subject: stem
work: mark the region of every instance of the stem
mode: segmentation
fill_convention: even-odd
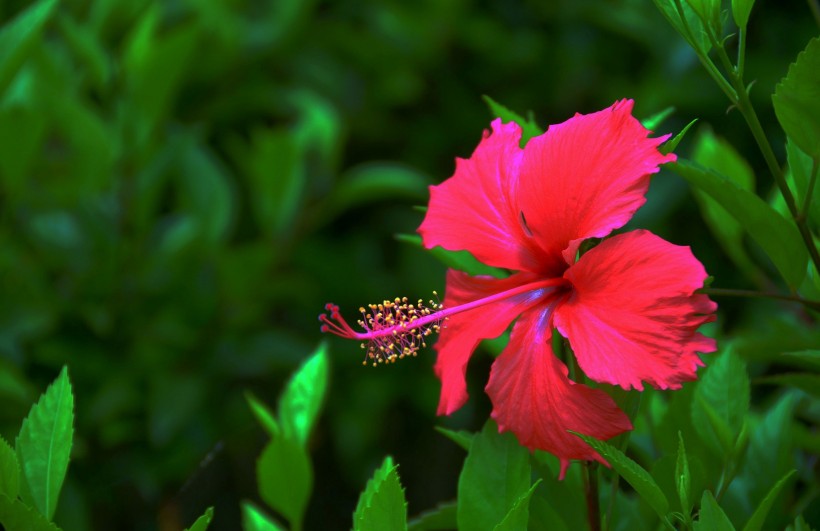
[[[584,490],[587,508],[587,517],[590,531],[601,531],[600,506],[598,492],[598,464],[593,462],[586,461],[583,463],[584,473]]]
[[[746,38],[746,33],[745,28],[738,28],[738,50],[737,71],[737,75],[742,79],[744,74],[745,64]]]
[[[802,219],[807,219],[809,215],[809,210],[813,194],[814,187],[817,179],[819,159],[813,159],[812,171],[804,200],[803,206],[800,215]]]
[[[742,290],[719,288],[703,288],[697,291],[703,294],[719,296],[730,296],[756,298],[767,298],[799,303],[809,308],[820,311],[820,301],[809,300],[798,296],[767,292],[761,292],[749,290]]]

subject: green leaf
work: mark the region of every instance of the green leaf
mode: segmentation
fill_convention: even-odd
[[[477,260],[467,251],[449,251],[437,246],[429,250],[430,253],[446,266],[469,274],[474,276],[479,275],[488,275],[497,278],[504,278],[509,275],[500,269],[485,265]],[[422,239],[419,235],[401,234],[396,234],[395,238],[399,241],[411,244],[423,249]]]
[[[669,503],[659,486],[647,471],[616,448],[607,443],[579,433],[571,432],[580,437],[596,451],[601,454],[616,472],[628,482],[641,498],[645,500],[664,522],[669,508]]]
[[[365,490],[360,496],[353,518],[353,531],[407,530],[407,509],[404,494],[397,471],[398,465],[394,465],[392,458],[388,456],[367,483]]]
[[[786,529],[786,531],[815,531],[806,521],[802,514],[795,519],[793,524],[789,525]]]
[[[2,96],[40,37],[44,27],[52,15],[57,2],[56,0],[41,0],[20,13],[11,21],[5,24],[0,31],[0,94]]]
[[[330,199],[328,207],[334,215],[364,204],[381,200],[400,198],[415,200],[426,200],[428,187],[431,183],[431,179],[427,176],[414,169],[396,163],[376,162],[370,162],[356,167],[344,173],[337,184]]]
[[[705,27],[711,27],[714,34],[719,36],[723,33],[720,21],[720,16],[721,0],[685,0],[692,8]]]
[[[469,451],[476,434],[465,430],[454,431],[442,427],[436,426],[434,429],[445,436],[465,450]]]
[[[504,106],[496,102],[486,95],[482,97],[488,105],[493,116],[501,119],[503,123],[514,122],[520,126],[522,130],[521,147],[523,147],[530,139],[543,133],[543,131],[535,124],[533,120],[527,120]]]
[[[214,511],[212,507],[208,507],[203,515],[201,515],[187,531],[206,531],[212,520]]]
[[[73,436],[73,397],[67,368],[63,367],[61,373],[31,409],[23,424],[15,444],[18,461],[21,469],[21,495],[23,500],[37,509],[46,519],[51,520],[53,516],[68,466]]]
[[[18,497],[19,491],[20,470],[14,449],[0,436],[0,495],[5,495],[12,500]]]
[[[800,149],[815,160],[820,159],[820,82],[817,77],[820,70],[820,37],[814,37],[790,66],[787,74],[776,87],[772,100],[776,115],[787,136],[794,141]]]
[[[812,172],[814,169],[814,161],[796,145],[792,139],[787,138],[786,149],[788,165],[788,171],[786,176],[788,184],[795,191],[795,198],[800,206],[804,205],[807,195]],[[809,210],[806,214],[814,227],[820,227],[820,186],[815,185],[810,202]]]
[[[441,531],[457,529],[457,502],[453,501],[440,504],[433,510],[423,512],[417,517],[411,520],[408,525],[408,531]]]
[[[694,531],[734,531],[735,529],[731,522],[718,504],[710,491],[704,491],[702,498],[698,521],[694,521]]]
[[[660,12],[675,29],[689,44],[692,48],[701,50],[704,55],[711,49],[711,44],[703,24],[698,15],[691,7],[687,1],[680,0],[680,12],[676,4],[677,0],[652,0]],[[681,10],[684,16],[681,17]]]
[[[806,364],[816,370],[820,371],[820,350],[800,350],[802,351],[785,352],[781,355],[785,357],[794,359]]]
[[[292,528],[301,529],[305,511],[312,490],[313,474],[307,451],[299,441],[283,434],[272,439],[263,451],[257,463],[257,478],[260,497],[273,509],[286,518],[290,523]]]
[[[664,109],[641,121],[642,125],[647,129],[651,131],[656,131],[659,126],[671,115],[675,112],[675,108],[670,106]]]
[[[245,397],[253,414],[266,432],[272,437],[276,437],[280,432],[280,427],[275,417],[265,404],[258,400],[252,392],[246,390]]]
[[[684,515],[689,515],[692,507],[691,498],[691,479],[688,460],[686,453],[683,437],[680,431],[678,432],[679,444],[675,472],[675,483],[682,509]]]
[[[763,500],[757,507],[752,516],[743,528],[743,531],[760,531],[763,527],[766,518],[774,502],[782,489],[796,472],[795,470],[791,470],[774,485]]]
[[[745,416],[749,409],[750,393],[750,385],[745,363],[728,348],[716,357],[697,385],[691,411],[693,424],[700,437],[718,455],[724,455],[731,450],[743,424]]]
[[[328,360],[326,343],[322,343],[310,358],[304,362],[297,372],[290,379],[279,401],[278,418],[281,427],[284,434],[293,438],[301,444],[305,446],[318,416],[326,391],[328,379]]]
[[[794,452],[794,409],[798,400],[797,393],[787,392],[781,398],[759,421],[750,431],[749,442],[741,477],[749,486],[748,499],[756,503],[765,498],[770,486],[774,484],[791,470],[797,467]]]
[[[0,493],[0,522],[6,531],[60,531],[58,527],[49,521],[43,516],[32,508],[24,504],[18,499],[13,500]]]
[[[696,163],[717,173],[724,179],[733,183],[743,189],[754,193],[755,179],[752,169],[746,161],[726,140],[717,137],[708,129],[702,129],[696,139],[692,157]],[[695,188],[693,192],[700,205],[703,217],[712,232],[730,257],[748,277],[753,278],[757,269],[749,258],[743,245],[744,227],[729,212],[702,190]]]
[[[464,531],[489,529],[502,522],[515,505],[518,500],[531,489],[531,472],[528,450],[520,445],[514,435],[510,433],[499,434],[496,424],[489,419],[481,432],[475,435],[459,478],[458,487],[458,509],[457,513],[458,529]]]
[[[286,531],[285,528],[279,525],[253,504],[249,502],[244,502],[241,504],[242,516],[242,527],[243,531]]]
[[[798,388],[816,398],[820,398],[820,374],[812,373],[785,373],[770,376],[762,377],[755,380],[755,383],[772,384],[776,384]]]
[[[679,133],[659,147],[659,151],[665,154],[670,153],[675,150],[678,145],[687,133],[692,126],[697,122],[697,119],[694,119],[688,123]]]
[[[533,493],[538,486],[543,481],[540,479],[533,484],[527,492],[520,496],[503,520],[499,524],[494,527],[494,531],[523,531],[528,528],[529,514],[529,504]]]
[[[680,175],[690,183],[710,196],[737,220],[748,232],[769,257],[790,286],[796,289],[805,277],[808,255],[796,226],[792,221],[786,219],[756,195],[739,187],[713,171],[705,169],[691,162],[679,159],[677,163],[671,163],[666,166]]]
[[[731,0],[732,15],[736,25],[742,30],[746,28],[751,11],[754,4],[754,0]]]

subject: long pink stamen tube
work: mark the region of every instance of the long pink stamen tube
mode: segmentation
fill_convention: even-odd
[[[448,317],[524,293],[551,288],[546,294],[566,282],[561,278],[538,281],[526,284],[454,307],[446,308],[441,304],[430,300],[426,306],[421,299],[414,305],[409,303],[407,298],[397,298],[392,301],[386,300],[379,304],[370,304],[367,309],[360,307],[362,318],[357,323],[365,331],[357,333],[343,318],[337,305],[328,302],[325,308],[328,312],[319,316],[322,332],[331,333],[344,338],[362,341],[361,348],[368,350],[364,364],[371,360],[373,367],[386,361],[391,363],[408,356],[415,356],[420,348],[426,347],[426,338],[432,334],[440,331]]]

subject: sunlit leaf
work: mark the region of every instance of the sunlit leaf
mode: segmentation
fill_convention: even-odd
[[[243,502],[241,506],[242,512],[242,527],[243,531],[285,531],[285,528],[275,522],[258,508],[250,502]]]
[[[795,142],[800,149],[815,160],[820,159],[820,84],[817,73],[820,72],[820,37],[814,37],[790,66],[787,74],[776,87],[772,100],[777,117],[787,136]]]
[[[280,432],[279,424],[274,415],[266,405],[256,398],[254,394],[249,391],[245,391],[245,397],[253,414],[266,432],[272,437],[277,436]]]
[[[493,100],[488,96],[484,95],[483,98],[490,108],[491,113],[496,117],[501,119],[503,123],[513,122],[519,125],[522,130],[521,146],[523,147],[530,139],[543,133],[543,130],[536,125],[534,121],[525,119],[519,115]]]
[[[203,515],[201,515],[187,531],[206,531],[212,520],[214,511],[212,507],[208,507]]]
[[[293,438],[301,444],[305,445],[318,416],[326,392],[329,370],[326,344],[322,343],[310,358],[306,360],[288,382],[279,401],[278,418],[281,427],[284,434]]]
[[[662,520],[666,520],[666,515],[669,508],[669,503],[662,491],[650,474],[643,468],[616,448],[603,441],[578,433],[572,432],[581,438],[602,456],[620,476],[629,483],[632,487],[649,505],[658,515]]]
[[[61,373],[31,409],[23,424],[15,444],[16,452],[21,471],[21,498],[33,506],[50,521],[54,514],[68,466],[73,437],[73,397],[67,369],[63,367]]]
[[[491,420],[486,422],[481,432],[474,436],[460,476],[458,486],[458,528],[464,531],[488,529],[500,524],[520,499],[530,491],[531,483],[529,457],[529,451],[520,445],[514,435],[510,433],[499,434],[496,424]]]
[[[375,471],[373,476],[368,482],[364,491],[360,496],[353,518],[353,531],[378,531],[390,529],[399,531],[407,529],[407,509],[404,494],[397,471],[398,466],[393,463],[392,459],[388,455],[383,462],[380,468]]]
[[[641,121],[642,125],[647,129],[651,131],[656,131],[659,126],[671,115],[674,113],[675,109],[674,107],[666,107],[666,108]]]

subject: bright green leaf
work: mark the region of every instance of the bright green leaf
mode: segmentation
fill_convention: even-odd
[[[49,20],[57,3],[57,0],[41,0],[20,13],[11,21],[5,24],[0,31],[0,95],[4,94],[8,86],[25,60],[42,33],[44,27]]]
[[[690,512],[692,507],[691,488],[691,479],[688,460],[686,453],[683,437],[680,431],[678,432],[679,444],[675,472],[675,483],[683,512],[687,516]]]
[[[457,529],[457,502],[452,502],[442,503],[432,510],[423,512],[417,517],[411,520],[408,525],[408,531],[443,531]]]
[[[775,113],[787,136],[795,142],[800,149],[815,160],[820,159],[820,76],[820,37],[814,37],[790,66],[787,74],[776,87],[775,93],[772,98]]]
[[[749,409],[750,393],[750,385],[745,363],[728,348],[716,357],[700,379],[695,390],[694,400],[692,404],[692,419],[694,427],[702,439],[718,455],[723,455],[731,449],[742,427],[745,416]]]
[[[301,444],[305,446],[318,416],[326,391],[328,379],[328,360],[326,344],[322,343],[310,358],[306,360],[288,382],[279,401],[279,412],[278,419],[283,432],[287,436],[292,437]]]
[[[674,113],[675,109],[674,107],[668,107],[664,109],[641,121],[642,125],[647,129],[651,131],[656,131],[659,126],[671,115]]]
[[[531,120],[527,120],[504,106],[494,101],[488,96],[484,95],[483,98],[488,105],[493,115],[494,116],[501,119],[503,123],[514,122],[520,126],[522,130],[521,146],[523,147],[530,139],[543,133],[543,131]]]
[[[435,430],[442,434],[465,450],[469,451],[476,434],[465,430],[453,431],[436,425]]]
[[[242,514],[242,527],[243,531],[285,531],[285,528],[279,525],[253,504],[249,502],[243,502],[241,506]]]
[[[691,162],[679,159],[677,163],[668,164],[667,167],[679,174],[691,184],[706,193],[731,214],[747,231],[770,258],[789,285],[795,288],[801,284],[805,276],[808,255],[796,226],[792,221],[786,219],[756,195],[741,188],[712,171],[703,168]]]
[[[392,459],[388,456],[367,483],[365,490],[360,496],[353,518],[353,531],[407,530],[407,509],[404,494],[397,471],[398,466],[393,463]]]
[[[530,500],[534,491],[543,480],[539,479],[533,484],[527,492],[520,496],[508,513],[500,523],[494,527],[494,531],[523,531],[528,528],[529,516],[529,508]]]
[[[190,528],[187,528],[187,531],[206,531],[212,520],[214,511],[212,507],[208,507],[203,515],[200,516]]]
[[[616,448],[607,443],[579,433],[572,432],[581,438],[596,451],[603,456],[616,472],[627,481],[658,515],[662,520],[666,520],[666,515],[669,508],[669,503],[662,491],[650,474],[643,468]]]
[[[276,437],[280,432],[280,427],[275,417],[266,405],[256,398],[254,394],[249,391],[245,391],[245,397],[253,414],[266,432],[272,437]]]
[[[312,490],[313,472],[307,451],[299,441],[283,434],[272,439],[263,451],[257,462],[257,478],[260,497],[273,509],[286,518],[294,529],[301,529],[306,507]]]
[[[73,436],[73,397],[67,369],[63,367],[61,373],[31,409],[23,424],[15,444],[18,461],[21,469],[21,495],[24,501],[35,507],[43,515],[50,521],[53,516],[68,466]]]
[[[684,137],[692,126],[697,122],[697,119],[694,119],[688,123],[679,133],[659,147],[659,151],[665,154],[673,152]]]
[[[0,436],[0,494],[5,495],[10,499],[16,499],[19,493],[19,487],[20,471],[14,449]]]
[[[514,435],[510,433],[499,434],[497,426],[493,421],[487,421],[482,431],[474,436],[460,476],[458,486],[458,528],[463,531],[485,530],[501,523],[512,509],[518,500],[531,489],[531,470],[529,460],[529,451],[520,445]]]
[[[763,527],[766,518],[774,502],[782,489],[796,472],[794,469],[779,480],[771,489],[763,500],[757,507],[752,516],[743,528],[743,531],[760,531]]]
[[[703,493],[698,520],[694,522],[694,531],[734,531],[735,529],[731,522],[716,501],[711,492],[707,490]]]
[[[754,0],[731,0],[732,15],[736,25],[742,30],[746,28],[751,11],[754,4]]]
[[[13,500],[0,493],[0,522],[6,531],[60,531],[58,527],[49,521],[34,509],[26,505],[17,499]]]
[[[505,278],[508,274],[500,269],[485,265],[477,260],[467,251],[449,251],[437,246],[429,250],[430,253],[446,266],[457,270],[462,271],[474,276],[479,275],[488,275],[497,278]],[[403,242],[423,248],[421,237],[417,235],[401,234],[396,234],[396,239]]]

